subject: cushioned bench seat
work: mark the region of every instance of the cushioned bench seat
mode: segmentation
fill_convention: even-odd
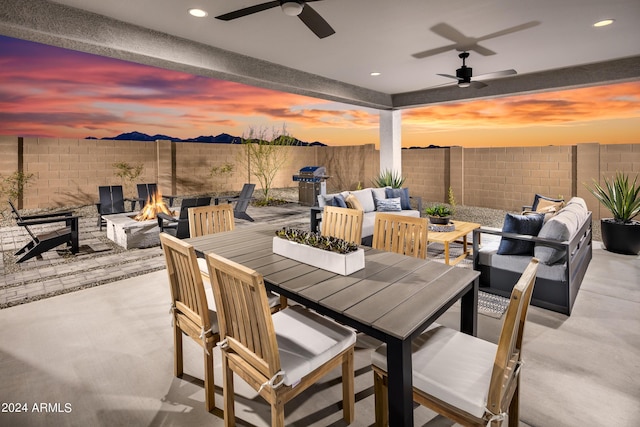
[[[583,199],[575,197],[554,215],[548,215],[539,217],[541,227],[535,233],[511,232],[507,220],[516,217],[508,213],[503,230],[497,230],[482,227],[474,231],[474,269],[481,271],[480,282],[481,290],[508,297],[513,287],[533,256],[539,259],[537,277],[532,296],[531,304],[565,314],[570,315],[584,275],[592,257],[592,215]],[[502,237],[500,241],[486,242],[479,246],[482,234],[490,234]],[[510,253],[504,250],[505,247],[520,249],[529,245],[532,249],[527,253]],[[511,245],[501,245],[506,239]]]

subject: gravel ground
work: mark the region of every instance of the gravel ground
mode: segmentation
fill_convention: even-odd
[[[501,228],[503,223],[504,217],[507,211],[488,208],[457,205],[455,218],[461,221],[478,223],[484,226]],[[52,212],[64,210],[74,210],[77,215],[83,217],[93,217],[97,218],[97,212],[94,205],[87,206],[73,206],[55,209],[23,210],[21,213],[25,215]],[[271,189],[272,198],[292,202],[298,202],[298,187]],[[0,226],[15,225],[10,213],[5,211],[0,221]],[[601,242],[600,225],[599,221],[594,221],[593,226],[593,239]],[[423,200],[423,208],[434,203]],[[181,199],[176,199],[173,204],[179,206]],[[258,198],[262,195],[256,192]],[[512,213],[520,213],[513,210]]]

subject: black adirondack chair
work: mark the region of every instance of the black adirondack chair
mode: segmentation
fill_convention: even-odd
[[[101,230],[106,223],[104,216],[106,215],[123,213],[127,212],[125,208],[125,201],[123,192],[123,188],[120,184],[115,186],[99,186],[99,202],[95,204],[98,211],[98,220],[97,224]]]
[[[229,203],[235,202],[234,209],[234,217],[238,219],[243,219],[249,221],[254,222],[254,219],[246,213],[249,204],[253,198],[253,194],[255,189],[255,184],[251,184],[245,183],[239,195],[240,196],[220,197],[216,197],[214,201],[216,205],[221,201],[226,201]]]
[[[11,201],[9,199],[9,204],[12,210],[18,225],[24,228],[32,240],[14,254],[17,256],[22,255],[16,262],[20,263],[37,256],[65,243],[70,247],[73,254],[79,253],[79,216],[73,216],[73,212],[69,211],[38,215],[22,216],[20,214]],[[65,226],[55,230],[37,234],[32,231],[29,226],[34,225],[57,223],[61,223],[64,222]]]
[[[147,184],[137,184],[138,199],[132,199],[132,210],[135,210],[135,205],[137,201],[141,210],[147,201],[153,194],[157,192],[157,183],[149,183]],[[172,195],[168,195],[162,194],[162,199],[168,199],[169,203],[169,206],[173,206],[173,201],[176,196]]]
[[[179,216],[177,219],[169,215],[162,213],[157,213],[158,224],[161,232],[165,232],[174,236],[180,239],[189,238],[190,236],[188,217],[188,209],[192,207],[206,206],[211,204],[211,197],[198,197],[194,198],[186,198],[182,200],[180,210]]]

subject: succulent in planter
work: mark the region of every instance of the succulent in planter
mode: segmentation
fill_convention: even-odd
[[[321,249],[338,253],[345,254],[357,251],[358,247],[356,244],[330,236],[323,236],[319,233],[299,229],[284,227],[281,229],[276,231],[276,236],[288,240],[301,244]]]
[[[586,187],[596,198],[605,207],[612,213],[613,218],[601,218],[601,229],[603,242],[607,250],[618,253],[627,254],[640,254],[640,222],[632,219],[640,214],[640,187],[637,182],[638,176],[631,182],[626,174],[619,172],[611,180],[604,178],[604,186],[601,186],[594,178],[592,187]]]
[[[430,222],[433,224],[448,224],[449,221],[453,213],[451,208],[449,206],[442,204],[437,204],[432,206],[427,207],[424,211],[427,216],[429,216]]]

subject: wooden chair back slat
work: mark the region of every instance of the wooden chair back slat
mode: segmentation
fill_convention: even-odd
[[[221,341],[226,339],[229,348],[241,356],[242,360],[252,368],[260,372],[264,377],[265,381],[274,376],[280,369],[280,362],[276,337],[263,278],[260,274],[246,267],[214,254],[208,254],[207,259],[218,315]]]
[[[522,341],[527,313],[536,277],[538,265],[538,260],[533,258],[512,290],[510,302],[506,313],[499,340],[487,401],[487,408],[495,414],[506,412],[513,392],[517,388],[518,373],[521,357]]]
[[[230,204],[224,204],[220,205],[214,205],[191,208],[189,208],[188,213],[190,236],[196,237],[221,232],[234,230],[235,228],[233,209]]]
[[[427,248],[428,226],[428,222],[426,218],[407,217],[390,213],[376,213],[372,243],[373,248],[421,258],[426,258]]]
[[[357,244],[361,244],[362,234],[363,211],[355,209],[344,208],[329,206],[325,206],[323,212],[322,227],[321,234],[324,236],[330,236]]]
[[[197,262],[197,257],[193,246],[165,233],[161,233],[160,237],[167,267],[174,310],[175,320],[180,323],[182,329],[198,342],[203,340],[198,336],[202,331],[210,330],[210,321],[207,301],[202,278]]]

